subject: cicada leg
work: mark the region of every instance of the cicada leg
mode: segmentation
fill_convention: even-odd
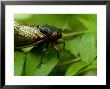
[[[45,54],[47,50],[45,47],[42,51],[42,55],[40,60],[40,65],[39,63],[38,68],[42,65],[41,64],[43,64],[43,59]]]
[[[56,49],[57,54],[57,58],[62,62],[63,62],[60,57],[59,53],[59,49],[54,45],[52,46],[51,46],[55,51]]]
[[[43,48],[42,53],[41,60],[40,58],[40,63],[38,67],[42,66],[40,65],[43,64],[43,59],[45,54],[48,50],[48,45],[50,44],[47,43],[45,48]]]
[[[65,48],[65,42],[63,40],[59,39],[58,39],[55,44],[63,44],[63,52]]]
[[[58,44],[63,44],[63,49],[61,53],[61,58],[62,56],[62,54],[65,49],[65,42],[63,40],[59,39],[55,42],[56,46]]]
[[[56,45],[59,44],[63,44],[63,48],[62,52],[64,51],[65,47],[65,42],[63,40],[59,39],[55,42],[55,44],[54,44],[53,43],[51,47],[56,50],[58,59],[62,62],[63,62],[61,56],[59,54],[59,49],[54,45],[56,44]],[[62,54],[63,53],[61,53],[61,54]]]

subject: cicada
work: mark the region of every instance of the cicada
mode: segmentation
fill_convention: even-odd
[[[41,63],[39,64],[42,64],[42,61],[45,54],[49,47],[50,47],[56,50],[58,59],[60,59],[59,54],[59,49],[55,46],[58,44],[64,43],[63,44],[63,50],[64,48],[65,42],[59,38],[63,37],[62,36],[62,29],[56,27],[52,25],[47,24],[37,25],[29,25],[19,24],[18,22],[14,22],[14,47],[17,48],[25,48],[30,46],[39,47],[43,46],[41,59]]]

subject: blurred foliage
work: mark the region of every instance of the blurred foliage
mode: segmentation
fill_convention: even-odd
[[[40,48],[31,47],[29,48],[24,48],[20,50],[14,50],[14,75],[17,76],[96,76],[97,74],[97,15],[95,14],[15,14],[14,16],[14,20],[18,21],[19,23],[31,25],[30,24],[40,25],[38,24],[48,24],[53,25],[57,27],[62,28],[63,32],[63,34],[62,38],[65,42],[65,49],[66,50],[62,51],[62,44],[56,46],[58,47],[60,52],[60,57],[61,55],[63,63],[57,59],[56,51],[49,48],[49,49],[44,57],[44,59],[43,64],[39,67],[40,60],[42,55],[41,52]]]

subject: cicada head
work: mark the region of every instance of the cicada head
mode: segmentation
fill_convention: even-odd
[[[55,27],[55,26],[44,24],[46,25],[39,25],[38,28],[40,31],[41,32],[46,35],[49,40],[53,42],[58,40],[58,39],[62,37],[62,30],[58,28]]]

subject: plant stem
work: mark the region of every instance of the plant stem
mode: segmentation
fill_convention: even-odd
[[[67,34],[64,34],[63,32],[63,38],[65,38],[69,36],[73,36],[83,34],[88,32],[90,31],[78,31],[80,32],[75,32]]]
[[[61,64],[56,65],[58,66],[61,66],[67,64],[75,62],[80,60],[80,57],[77,58],[72,60],[70,60],[65,62]]]

